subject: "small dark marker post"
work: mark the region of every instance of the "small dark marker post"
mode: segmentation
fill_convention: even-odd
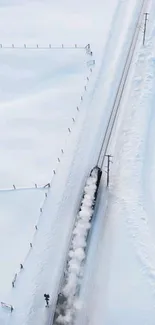
[[[50,183],[47,183],[44,187],[44,188],[48,187],[49,188],[50,187]]]
[[[106,155],[108,161],[107,162],[107,172],[106,170],[107,176],[107,188],[109,186],[110,172],[110,163],[112,163],[111,158],[112,156],[108,154],[109,155]]]
[[[50,306],[49,305],[50,294],[49,296],[49,294],[44,294],[45,301],[46,303],[46,307]]]
[[[145,18],[144,23],[144,27],[143,40],[143,47],[145,44],[146,34],[146,30],[148,18],[149,13],[144,13]]]

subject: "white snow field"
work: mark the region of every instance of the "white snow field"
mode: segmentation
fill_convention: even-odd
[[[65,144],[68,139],[68,128],[74,127],[72,118],[76,119],[79,115],[76,109],[81,103],[81,96],[85,94],[84,87],[90,82],[86,79],[90,77],[90,68],[89,61],[95,59],[98,66],[106,40],[106,34],[109,28],[113,13],[117,0],[113,1],[112,5],[108,3],[103,4],[99,0],[95,3],[86,0],[81,6],[71,1],[43,1],[0,1],[0,43],[3,47],[8,46],[36,46],[46,46],[50,45],[61,47],[56,50],[34,50],[0,49],[0,148],[1,157],[0,188],[10,188],[15,183],[17,187],[33,187],[35,183],[43,185],[51,181],[52,171],[57,165],[57,160],[61,153],[61,149],[65,150]],[[67,46],[85,46],[90,42],[93,52],[93,57],[87,55],[85,49],[61,49],[62,45]],[[22,169],[26,169],[24,175]]]
[[[61,49],[55,50],[9,50],[1,49],[0,54],[1,67],[0,78],[1,87],[0,94],[0,151],[1,155],[0,188],[10,188],[14,183],[18,187],[33,187],[35,183],[43,185],[51,181],[52,169],[56,169],[57,159],[61,153],[61,148],[65,149],[65,144],[68,134],[68,127],[71,128],[73,123],[72,118],[77,119],[77,112],[76,108],[80,103],[80,97],[84,92],[84,86],[88,84],[87,77],[90,77],[90,69],[87,63],[90,59],[85,49],[77,49],[65,50]]]
[[[81,310],[78,315],[76,324],[104,324],[108,325],[115,324],[143,324],[153,325],[155,316],[155,227],[154,215],[155,211],[154,198],[155,184],[155,169],[154,160],[155,156],[154,143],[154,125],[155,121],[154,104],[155,74],[155,31],[154,14],[155,6],[154,1],[149,1],[147,10],[150,14],[149,19],[146,44],[144,48],[140,38],[134,58],[127,86],[124,94],[117,125],[109,152],[114,155],[111,170],[111,184],[108,192],[104,192],[104,183],[100,190],[100,202],[97,208],[95,222],[91,238],[81,295]]]
[[[75,51],[65,50],[62,58],[62,52],[29,51],[12,49],[6,50],[2,48],[0,53],[1,59],[1,72],[0,76],[2,85],[0,110],[1,120],[1,188],[10,188],[14,184],[18,187],[34,187],[35,183],[43,185],[51,180],[54,168],[56,172],[55,179],[52,182],[51,192],[44,207],[40,222],[39,229],[36,234],[35,243],[24,265],[22,276],[18,277],[17,285],[10,290],[10,281],[14,272],[16,261],[21,259],[27,249],[31,237],[28,232],[25,236],[25,241],[19,252],[23,253],[18,257],[18,253],[12,266],[6,287],[4,281],[3,292],[0,297],[2,302],[13,305],[15,311],[11,314],[9,310],[0,308],[0,324],[48,324],[50,320],[50,310],[45,310],[43,294],[48,291],[52,295],[57,289],[62,265],[67,251],[68,235],[71,231],[75,213],[78,209],[77,197],[79,196],[85,180],[85,175],[77,182],[77,167],[82,168],[81,161],[85,155],[86,140],[81,155],[71,174],[68,176],[71,166],[74,162],[72,158],[76,153],[78,146],[77,140],[82,129],[84,133],[83,121],[87,125],[87,113],[90,113],[90,106],[94,93],[94,87],[100,66],[104,48],[111,28],[111,23],[116,7],[118,0],[105,3],[98,1],[98,5],[86,1],[81,7],[70,2],[59,1],[57,4],[47,1],[43,4],[39,1],[14,1],[0,2],[0,36],[3,46],[15,43],[19,45],[50,44],[58,46],[63,43],[69,45],[91,43],[95,60],[95,71],[91,75],[90,66],[86,64],[91,58],[80,50]],[[32,199],[24,194],[23,199],[26,205],[32,205],[32,211],[35,207]],[[90,80],[86,94],[81,104],[80,99],[87,81],[88,76]],[[60,151],[65,141],[67,149],[64,154]],[[33,210],[28,217],[34,223],[34,215]],[[92,133],[93,120],[88,130],[88,136]],[[15,220],[11,214],[8,222],[12,224]],[[8,246],[12,245],[10,238],[6,236]],[[68,194],[66,182],[67,178],[70,185]],[[56,160],[58,152],[62,164]],[[50,121],[55,126],[51,131],[50,127]],[[24,205],[21,217],[25,217]],[[8,254],[3,246],[3,255]],[[78,115],[76,109],[77,104],[80,109]],[[76,124],[72,122],[72,117],[76,118]],[[66,132],[69,126],[72,134]],[[37,212],[41,206],[38,200]],[[15,205],[18,212],[20,203]],[[70,202],[74,203],[70,212]],[[87,175],[89,168],[83,172]],[[2,216],[0,221],[4,222]],[[59,176],[57,172],[59,166]]]
[[[8,66],[15,56],[18,61],[13,63],[12,71],[6,70],[9,74],[7,83],[11,86],[10,79],[14,69],[16,73],[16,85],[20,86],[20,91],[7,92],[7,88],[4,83],[5,92],[0,111],[9,131],[22,126],[26,130],[8,135],[8,155],[10,155],[10,139],[19,139],[23,135],[25,147],[29,149],[29,166],[23,155],[23,161],[19,165],[13,154],[9,159],[13,162],[8,166],[7,173],[11,173],[6,184],[3,176],[1,186],[10,186],[15,182],[20,186],[30,186],[30,182],[35,183],[52,182],[41,216],[32,251],[25,263],[23,272],[18,279],[17,286],[9,291],[6,290],[0,300],[13,305],[14,309],[12,313],[4,308],[0,308],[0,324],[7,325],[38,325],[49,324],[53,314],[61,277],[65,263],[72,230],[79,206],[84,185],[91,168],[95,165],[102,141],[103,136],[124,65],[136,23],[142,1],[134,0],[123,1],[119,0],[98,1],[86,1],[81,6],[70,1],[62,2],[45,1],[44,4],[38,1],[6,1],[0,9],[1,25],[0,29],[1,43],[8,45],[13,43],[46,44],[86,44],[91,42],[95,63],[88,87],[84,94],[79,113],[75,108],[79,104],[81,93],[80,87],[84,90],[85,83],[81,84],[81,80],[87,80],[84,71],[90,71],[87,66],[87,58],[76,52],[67,54],[64,61],[56,53],[52,55],[57,66],[53,83],[48,68],[52,65],[51,70],[54,74],[54,64],[50,63],[51,58],[49,52],[43,54],[45,59],[42,64],[39,52],[22,52],[0,49],[0,54],[4,60],[3,64]],[[103,323],[103,314],[97,310],[103,311],[102,300],[107,304],[107,295],[103,296],[104,288],[100,285],[94,293],[93,306],[87,312],[92,316],[85,320],[87,324],[93,322]],[[68,80],[67,91],[68,96],[64,106],[61,101],[61,94],[66,86]],[[102,279],[108,284],[107,279],[103,276],[104,260],[104,255],[101,264],[103,268],[98,270],[100,276],[99,281],[102,285]],[[13,141],[14,147],[17,143],[18,158],[22,156],[22,141]],[[45,292],[50,294],[50,308],[45,308],[44,297]],[[74,123],[72,120],[73,101],[75,111],[78,117]],[[13,179],[14,172],[11,164],[17,164],[19,170]],[[57,159],[57,152],[61,153],[60,162],[53,163],[52,156]],[[107,260],[112,258],[109,252],[108,242],[105,246]],[[36,134],[44,118],[44,130],[40,129],[41,136]],[[55,128],[51,131],[49,126],[51,114]],[[46,129],[46,122],[49,121],[47,133],[42,142],[42,134]],[[60,128],[66,130],[70,126],[71,132],[60,134]],[[22,64],[25,77],[22,83],[20,72]],[[101,201],[101,216],[104,208],[105,195]],[[18,116],[7,123],[11,113]],[[28,60],[28,66],[25,71],[25,62],[22,63],[25,56]],[[69,101],[71,92],[75,92],[74,100]],[[46,119],[44,115],[45,106],[49,109]],[[61,152],[62,144],[65,139],[65,152]],[[102,237],[110,240],[113,233],[109,232],[108,236]],[[58,116],[54,105],[61,108]],[[67,109],[68,114],[66,119],[66,102],[71,107]],[[76,79],[74,91],[72,73]],[[40,152],[45,146],[44,159]],[[100,255],[96,253],[96,258],[100,263]],[[7,25],[7,31],[4,38],[3,32]],[[52,144],[60,151],[54,151]],[[7,54],[7,64],[3,56]],[[54,96],[50,95],[54,86]],[[98,306],[94,307],[98,296]],[[110,266],[108,273],[114,271]],[[99,313],[101,318],[94,319]],[[20,103],[22,103],[22,112],[20,112]],[[119,324],[126,321],[119,319]],[[43,64],[44,64],[47,76],[44,72]],[[25,86],[25,78],[29,78]],[[100,248],[103,244],[101,240],[99,244]],[[105,231],[101,226],[100,232]],[[3,156],[7,154],[4,149]],[[119,283],[115,277],[116,285]],[[113,317],[111,310],[109,316]],[[70,118],[71,124],[67,125]],[[54,143],[50,138],[55,138]],[[59,92],[55,94],[57,87]],[[57,171],[53,175],[53,169]],[[114,312],[117,305],[115,300],[115,305]],[[108,317],[104,322],[108,323]],[[102,223],[103,219],[98,217]],[[125,243],[121,243],[124,248]],[[97,283],[93,282],[95,287]]]
[[[35,236],[39,229],[39,223],[41,216],[40,210],[46,198],[44,193],[47,193],[47,190],[41,189],[35,189],[29,190],[20,190],[0,191],[0,230],[1,228],[0,242],[0,299],[5,302],[7,300],[5,298],[12,289],[12,282],[15,275],[17,272],[17,277],[16,282],[18,286],[18,278],[23,275],[20,275],[20,264],[26,265],[25,264],[31,251],[30,244],[34,245],[35,241]],[[37,225],[38,230],[35,228]]]

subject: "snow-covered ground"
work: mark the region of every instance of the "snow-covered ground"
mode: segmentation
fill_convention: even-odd
[[[35,182],[41,185],[51,181],[52,170],[56,168],[58,158],[61,152],[61,148],[65,149],[65,144],[68,138],[68,127],[72,127],[72,119],[77,117],[76,107],[80,105],[80,99],[84,92],[84,88],[88,83],[87,78],[90,74],[88,63],[91,59],[95,59],[96,65],[100,64],[100,58],[102,54],[113,13],[117,0],[112,4],[107,1],[103,4],[100,0],[96,2],[86,0],[81,6],[71,1],[37,1],[0,1],[0,43],[4,46],[15,44],[17,46],[26,44],[36,46],[36,44],[43,46],[59,46],[60,50],[10,50],[0,49],[0,56],[0,150],[1,158],[0,181],[0,188],[12,187],[15,182],[17,187],[26,186],[33,187]],[[91,58],[84,49],[78,50],[62,50],[60,45],[69,46],[80,45],[85,46],[90,43],[94,54]]]
[[[110,153],[114,155],[113,160],[113,166],[111,166],[111,182],[109,193],[104,192],[104,183],[100,193],[100,202],[96,215],[96,221],[94,225],[94,230],[92,234],[85,276],[81,297],[83,304],[78,320],[83,324],[146,324],[153,325],[155,316],[155,290],[154,286],[155,276],[155,223],[154,219],[155,207],[154,203],[155,179],[155,174],[154,159],[155,155],[154,144],[154,125],[155,121],[154,106],[155,70],[155,48],[154,44],[155,38],[154,9],[155,10],[154,2],[150,0],[148,8],[150,15],[149,19],[146,45],[142,48],[140,39],[133,62],[128,84],[126,88],[121,106],[117,127],[110,148]]]
[[[39,231],[39,223],[41,216],[40,210],[46,198],[45,193],[47,193],[47,190],[39,189],[33,189],[31,190],[20,190],[0,191],[0,226],[1,230],[0,241],[0,275],[0,297],[2,301],[6,302],[6,297],[8,293],[12,290],[12,282],[16,272],[18,274],[17,278],[16,283],[18,283],[18,278],[20,275],[20,264],[25,265],[26,260],[28,257],[32,248],[30,246],[30,242],[33,246],[35,243],[35,236],[37,231]],[[37,226],[38,230],[34,227]]]
[[[1,157],[1,170],[0,188],[11,188],[14,183],[18,187],[34,187],[34,182],[43,185],[51,180],[53,173],[53,169],[59,170],[59,174],[52,183],[54,187],[47,199],[31,253],[24,262],[24,270],[14,289],[10,289],[12,277],[18,268],[20,261],[26,253],[34,227],[34,220],[40,209],[41,201],[37,201],[38,193],[34,189],[34,197],[22,191],[22,200],[19,192],[6,192],[7,199],[3,203],[7,206],[9,202],[9,195],[13,195],[14,206],[11,214],[7,214],[7,223],[13,226],[24,239],[20,246],[19,254],[16,253],[13,264],[9,263],[10,271],[3,284],[0,300],[13,305],[15,309],[12,315],[8,310],[0,309],[0,324],[7,324],[42,324],[48,322],[50,317],[49,312],[45,310],[43,297],[44,291],[55,292],[54,284],[58,282],[60,269],[67,246],[67,236],[71,231],[75,214],[78,208],[77,198],[83,188],[85,176],[77,181],[77,167],[82,168],[86,176],[89,170],[84,170],[81,165],[81,160],[85,151],[86,141],[73,173],[68,177],[72,163],[71,158],[76,151],[76,146],[80,131],[83,127],[83,121],[87,125],[87,114],[90,110],[89,105],[93,97],[95,83],[108,34],[118,0],[110,2],[93,2],[87,1],[81,6],[70,1],[65,2],[61,1],[56,3],[49,1],[42,3],[38,1],[6,1],[0,4],[0,36],[2,45],[24,45],[45,44],[58,45],[65,44],[70,46],[75,44],[84,45],[91,43],[96,70],[92,74],[87,63],[91,58],[82,50],[68,50],[46,51],[6,50],[2,49],[0,53],[1,59],[0,77],[2,86],[1,91],[0,113],[1,117],[1,143],[0,147]],[[24,205],[32,207],[27,222],[28,232],[23,234],[24,230],[15,220],[14,215],[21,205],[24,200],[21,218],[25,218],[26,211]],[[6,232],[7,247],[3,246],[4,257],[8,252],[8,248],[13,244]],[[84,87],[88,76],[90,81],[85,95]],[[70,183],[69,195],[66,191],[66,183],[67,177]],[[87,129],[91,135],[93,120]],[[65,142],[67,149],[62,154],[61,149]],[[4,273],[1,269],[0,275],[3,282]],[[61,164],[56,160],[59,153]],[[82,104],[79,97],[84,94]],[[74,206],[69,210],[71,200]],[[75,106],[80,108],[79,114]],[[69,126],[72,134],[68,133]],[[4,222],[1,216],[0,223]],[[75,117],[75,123],[71,120]],[[75,191],[75,182],[77,186]]]
[[[83,45],[91,43],[95,65],[92,74],[87,65],[88,56],[80,50],[64,52],[63,56],[57,52],[29,51],[24,50],[20,51],[0,49],[0,55],[3,59],[1,80],[5,80],[3,86],[3,97],[0,108],[1,118],[6,125],[1,126],[4,135],[5,147],[3,147],[3,140],[0,149],[4,160],[2,171],[6,164],[6,176],[2,178],[1,186],[11,186],[13,182],[20,186],[48,182],[52,179],[51,187],[40,219],[40,224],[32,251],[25,263],[23,274],[18,280],[17,287],[1,296],[1,300],[12,304],[15,308],[12,314],[5,310],[0,309],[0,324],[15,325],[49,324],[53,305],[49,309],[45,309],[43,295],[47,291],[51,297],[50,303],[54,304],[62,270],[64,266],[72,229],[79,206],[84,184],[90,170],[95,164],[114,98],[135,26],[141,2],[132,0],[126,1],[117,0],[101,1],[86,1],[81,6],[70,1],[59,1],[55,3],[48,1],[43,2],[37,1],[6,1],[0,9],[1,24],[0,29],[1,42],[5,45],[14,43],[18,45],[26,43],[46,45],[50,43],[54,45],[65,44],[69,45],[76,44]],[[88,71],[91,77],[82,101],[79,113],[76,109],[84,90],[85,82],[88,75]],[[26,153],[28,148],[29,165],[22,151]],[[72,120],[74,108],[77,117],[75,123]],[[60,151],[65,141],[65,147],[64,154]],[[56,175],[52,178],[52,169],[56,169]],[[57,160],[58,153],[61,153],[60,164]],[[14,147],[15,153],[10,154],[10,150]],[[54,122],[54,126],[51,131],[50,124]],[[26,204],[33,204],[30,198]],[[71,127],[71,134],[66,128]],[[4,36],[3,32],[7,27],[7,31]],[[14,75],[13,82],[11,87],[11,79]],[[6,82],[9,86],[10,92],[6,86]],[[108,239],[112,236],[110,232]],[[21,68],[23,73],[21,78]],[[7,175],[7,185],[5,181]],[[38,201],[38,211],[40,206]]]
[[[80,97],[84,92],[84,86],[88,84],[87,77],[90,76],[90,69],[87,63],[91,58],[86,54],[86,50],[82,49],[64,50],[60,48],[60,50],[1,50],[0,53],[1,68],[0,77],[1,88],[0,93],[0,145],[1,161],[0,178],[0,188],[11,187],[13,183],[18,187],[32,186],[36,183],[42,186],[51,180],[52,169],[56,168],[57,159],[61,152],[61,148],[65,149],[65,143],[68,133],[68,127],[71,127],[73,123],[72,118],[77,118],[77,112],[76,108],[80,103]]]

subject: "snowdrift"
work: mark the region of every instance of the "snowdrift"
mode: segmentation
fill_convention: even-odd
[[[101,177],[102,173],[101,169],[96,165],[91,171],[89,176],[86,182],[79,211],[76,220],[72,235],[66,266],[64,271],[64,275],[60,291],[57,298],[56,307],[53,324],[55,325],[66,324],[70,324],[73,322],[75,313],[78,308],[78,294],[80,289],[80,285],[83,273],[84,264],[86,256],[86,252],[87,242],[95,205],[96,200]]]

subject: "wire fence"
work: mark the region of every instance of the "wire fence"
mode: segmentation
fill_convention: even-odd
[[[35,183],[34,186],[28,187],[24,186],[24,187],[19,186],[19,188],[17,185],[13,184],[12,187],[8,188],[0,188],[0,193],[3,192],[19,191],[20,191],[35,190],[33,189],[38,190],[40,190],[50,187],[50,183],[48,183],[44,185],[39,185]]]
[[[62,44],[58,46],[53,46],[52,44],[44,45],[39,44],[31,45],[25,44],[21,45],[17,45],[13,43],[9,45],[6,45],[1,43],[0,45],[0,49],[9,49],[14,50],[12,49],[21,50],[86,50],[87,53],[91,52],[90,44],[84,45],[80,45],[76,44],[68,46],[69,45]]]
[[[42,205],[39,209],[39,213],[37,222],[34,226],[34,232],[32,238],[32,239],[28,244],[28,251],[25,257],[22,261],[23,262],[19,261],[19,268],[17,272],[15,272],[15,273],[11,284],[14,289],[19,276],[24,268],[25,268],[25,264],[33,248],[34,242],[39,230],[39,224],[43,214],[45,205],[48,198],[48,195],[54,179],[57,173],[59,168],[60,168],[61,162],[65,153],[65,148],[61,148],[60,150],[60,154],[57,158],[57,163],[55,169],[53,169],[53,173],[50,182],[42,186],[38,186],[36,182],[33,187],[25,188],[17,188],[15,184],[13,184],[13,187],[9,189],[0,189],[0,191],[9,191],[24,190],[41,189],[46,189],[45,194],[44,200]],[[80,94],[79,104],[75,108],[73,116],[72,116],[70,125],[66,128],[66,135],[71,136],[73,128],[75,127],[77,120],[82,109],[83,101],[84,101],[88,86],[93,70],[93,68],[95,64],[95,60],[91,60],[87,62],[89,67],[89,73],[87,77],[86,76],[86,80],[81,96]],[[92,56],[92,52],[89,44],[85,47],[87,54]],[[1,49],[7,47],[2,47],[0,46]],[[74,47],[77,48],[79,47]]]
[[[40,190],[51,187],[52,183],[53,177],[57,172],[58,168],[63,157],[65,152],[65,149],[61,147],[59,156],[57,158],[57,162],[56,166],[53,170],[53,174],[50,181],[47,183],[43,185],[38,184],[37,182],[32,186],[18,186],[18,185],[14,183],[11,187],[7,188],[0,188],[0,193],[5,192],[18,191],[35,190],[33,189]],[[84,101],[85,94],[87,90],[88,86],[91,76],[93,69],[94,64],[95,66],[95,60],[91,60],[87,62],[87,63],[89,67],[89,75],[86,77],[86,81],[83,90],[82,94],[80,96],[80,100],[78,106],[75,108],[73,116],[72,116],[70,125],[67,127],[66,128],[66,136],[71,134],[74,127],[77,121],[78,116],[81,110],[83,101]],[[67,136],[66,139],[65,144],[67,141]]]
[[[25,257],[22,261],[19,261],[19,268],[17,272],[15,274],[12,280],[12,288],[15,288],[15,285],[18,278],[22,270],[24,269],[25,265],[26,262],[30,254],[34,244],[35,238],[39,229],[39,225],[42,215],[44,208],[45,205],[48,197],[50,187],[49,189],[49,186],[46,190],[44,197],[43,203],[41,207],[39,209],[39,213],[37,222],[34,225],[34,230],[33,235],[31,240],[28,244],[28,251]]]
[[[43,214],[45,205],[48,198],[48,195],[53,182],[54,178],[56,175],[60,166],[62,159],[65,153],[65,149],[61,148],[59,157],[57,159],[57,164],[55,169],[53,169],[53,174],[50,182],[44,185],[45,186],[38,187],[36,183],[33,188],[19,188],[17,189],[15,185],[14,184],[12,189],[9,190],[15,191],[21,189],[26,189],[45,189],[45,197],[42,205],[39,209],[39,214],[38,219],[35,225],[34,226],[34,233],[32,237],[32,239],[28,244],[28,251],[25,257],[22,261],[23,262],[19,261],[19,269],[14,275],[14,276],[12,280],[12,288],[15,288],[16,281],[17,281],[20,274],[24,268],[27,260],[33,248],[35,238],[39,230],[39,225],[42,215]],[[82,104],[85,97],[85,93],[86,93],[89,81],[93,70],[90,67],[90,72],[86,79],[86,83],[84,87],[84,89],[80,97],[79,105],[75,108],[75,113],[73,117],[72,116],[71,124],[66,130],[68,134],[68,136],[71,136],[72,132],[73,129],[75,125],[79,115],[82,108]]]

